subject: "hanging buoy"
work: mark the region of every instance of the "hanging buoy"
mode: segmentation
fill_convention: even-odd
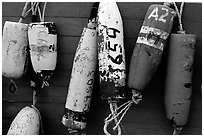
[[[94,3],[91,15],[89,19],[88,27],[84,28],[79,42],[73,62],[73,66],[68,91],[65,107],[65,110],[64,115],[62,119],[62,123],[69,128],[69,133],[73,133],[74,129],[78,133],[78,130],[84,129],[86,127],[87,119],[87,114],[90,108],[90,104],[91,98],[94,82],[94,76],[96,67],[97,59],[96,30],[96,18],[98,6],[98,3]]]
[[[56,67],[57,59],[57,34],[56,27],[54,22],[44,22],[44,16],[45,8],[46,4],[44,5],[43,14],[39,16],[41,16],[41,22],[30,23],[28,27],[28,35],[30,52],[31,60],[33,68],[36,73],[41,81],[43,82],[42,87],[42,88],[45,86],[49,86],[49,83],[47,82],[50,78],[52,74],[53,74]],[[40,8],[38,7],[37,7],[38,9]]]
[[[6,21],[3,28],[2,48],[2,72],[3,76],[4,76],[11,79],[11,82],[9,86],[9,91],[10,93],[14,93],[17,89],[17,87],[14,81],[14,79],[16,79],[20,78],[24,75],[25,75],[27,71],[28,61],[28,53],[27,49],[28,45],[28,36],[27,32],[28,28],[28,24],[22,23],[22,19],[24,19],[28,14],[32,8],[28,10],[27,11],[28,3],[29,2],[26,2],[22,12],[21,19],[20,17],[19,22]]]
[[[139,97],[140,99],[142,97],[141,93],[147,85],[152,78],[154,74],[157,69],[160,62],[162,55],[164,47],[165,49],[166,42],[171,31],[173,25],[174,17],[176,16],[176,12],[172,9],[168,7],[166,3],[163,5],[151,5],[148,10],[144,19],[143,25],[142,26],[138,37],[136,43],[134,50],[132,54],[129,71],[128,86],[130,88],[131,88],[133,93],[137,93]]]
[[[28,25],[23,23],[18,23],[14,22],[6,21],[4,25],[3,31],[2,48],[2,72],[4,76],[9,78],[16,79],[22,77],[25,71],[26,62],[27,56],[27,52],[28,40],[27,42],[28,37],[27,35]]]
[[[123,30],[123,25],[121,16],[118,8],[116,3],[114,2],[110,3],[106,2],[100,2],[99,6],[98,15],[98,52],[99,67],[100,79],[100,89],[102,96],[103,99],[118,99],[123,98],[123,89],[125,85],[126,72],[125,59],[124,43]]]
[[[123,28],[123,24],[121,16],[117,5],[116,2],[100,2],[98,12],[98,37],[97,41],[98,47],[99,72],[100,76],[100,87],[101,95],[102,99],[108,100],[110,106],[111,116],[115,118],[111,119],[108,116],[105,120],[104,131],[105,134],[110,134],[105,130],[107,129],[107,125],[113,120],[114,120],[116,125],[117,125],[118,119],[116,118],[117,112],[117,103],[120,99],[124,99],[124,89],[126,82],[125,83],[126,75],[126,69],[124,43]],[[121,130],[120,126],[117,126],[118,131],[117,129],[118,134],[121,134]]]
[[[37,135],[39,134],[40,122],[39,112],[34,108],[32,107],[27,106],[23,108],[17,115],[11,124],[9,129],[7,135]]]
[[[165,94],[165,103],[167,118],[173,121],[174,128],[182,127],[183,126],[187,123],[190,107],[192,92],[192,76],[193,68],[192,68],[194,52],[195,50],[196,36],[192,34],[171,34],[169,44],[169,49],[167,73],[166,77]]]
[[[183,31],[181,21],[181,12],[179,13],[177,12],[178,14],[180,25],[179,29],[178,34],[171,34],[169,42],[168,61],[166,80],[165,89],[165,105],[167,118],[172,121],[173,126],[174,130],[173,135],[179,134],[185,124],[187,123],[190,107],[192,92],[192,80],[193,66],[195,48],[196,40],[196,36],[193,34],[185,34],[185,31]],[[182,2],[181,7],[183,4]]]

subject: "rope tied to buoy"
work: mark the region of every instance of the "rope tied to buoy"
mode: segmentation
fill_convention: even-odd
[[[142,100],[142,96],[140,92],[136,90],[135,89],[132,93],[132,99],[122,104],[121,106],[117,107],[117,105],[116,101],[111,101],[110,99],[109,103],[111,114],[108,115],[104,121],[105,124],[104,125],[103,129],[105,134],[107,135],[111,135],[107,130],[108,125],[114,120],[115,121],[115,125],[112,129],[115,131],[117,127],[118,135],[121,135],[121,129],[120,125],[122,120],[129,109],[132,105],[133,104],[137,104]],[[118,119],[119,115],[120,117],[118,121]]]
[[[17,86],[13,79],[10,79],[9,89],[8,87],[9,94],[10,93],[15,93],[17,90]]]
[[[31,8],[27,10],[29,3],[30,2],[26,2],[23,9],[22,13],[18,22],[21,23],[23,19],[25,19],[29,12],[34,10],[35,4],[32,5],[31,3]]]
[[[37,3],[38,5],[36,7],[35,11],[38,10],[39,17],[41,22],[44,22],[45,10],[46,10],[47,2],[44,2],[44,4],[42,14],[39,6],[39,2]]]
[[[175,8],[179,21],[179,29],[178,33],[183,34],[185,34],[185,32],[183,28],[182,21],[182,16],[183,12],[184,2],[181,3],[180,8],[180,12],[176,4],[176,2],[173,2]]]
[[[174,126],[173,136],[174,135],[179,135],[181,131],[183,128],[184,127],[180,127]]]

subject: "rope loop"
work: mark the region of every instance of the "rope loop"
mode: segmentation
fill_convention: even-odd
[[[115,121],[115,125],[112,129],[115,131],[117,128],[118,130],[118,135],[121,135],[121,129],[120,125],[122,120],[129,109],[132,105],[134,102],[134,104],[138,104],[142,99],[142,96],[140,92],[136,90],[133,90],[132,93],[132,100],[130,100],[122,104],[121,106],[117,107],[117,102],[115,101],[111,101],[110,99],[109,103],[111,114],[108,115],[104,121],[105,125],[104,123],[104,127],[103,129],[105,134],[107,135],[111,135],[107,130],[107,128],[110,123],[110,122],[114,120]]]
[[[9,93],[15,93],[17,90],[17,86],[14,81],[15,80],[11,79],[10,80],[9,88],[8,89]]]

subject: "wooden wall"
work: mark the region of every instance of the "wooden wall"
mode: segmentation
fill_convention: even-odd
[[[72,63],[77,45],[79,41],[82,30],[86,25],[92,3],[66,2],[59,2],[54,3],[48,3],[45,15],[45,21],[53,21],[57,24],[58,38],[58,59],[56,71],[50,81],[50,86],[41,90],[38,96],[38,102],[37,107],[41,113],[42,117],[45,134],[56,135],[67,134],[67,130],[61,123],[61,119],[63,115],[66,96],[69,83],[72,66]],[[123,129],[123,134],[137,135],[160,134],[167,135],[172,133],[172,128],[170,123],[166,119],[164,105],[164,85],[166,65],[166,51],[164,51],[162,62],[155,76],[143,93],[143,101],[138,105],[133,105],[127,113],[122,122],[125,132]],[[191,33],[196,34],[197,38],[193,80],[193,92],[191,108],[188,122],[181,134],[202,134],[202,98],[201,94],[202,72],[202,9],[202,3],[186,3],[184,8],[183,19],[182,17],[184,28],[187,33]],[[12,94],[7,91],[9,82],[10,80],[2,76],[2,134],[6,134],[8,130],[9,126],[16,115],[23,107],[32,103],[32,90],[29,85],[29,75],[17,80],[18,91]],[[125,48],[127,69],[128,71],[131,56],[143,19],[148,8],[153,3],[133,2],[122,2],[117,3],[123,20],[124,26]],[[106,101],[101,100],[99,88],[98,74],[97,72],[91,107],[87,128],[84,132],[91,135],[94,134],[98,135],[103,134],[103,130],[102,130],[104,118],[109,114],[109,108]],[[6,20],[15,21],[19,20],[24,3],[2,2],[2,27]],[[175,23],[172,33],[176,31],[178,23]],[[29,15],[25,22],[31,22]],[[131,91],[127,87],[127,92]]]

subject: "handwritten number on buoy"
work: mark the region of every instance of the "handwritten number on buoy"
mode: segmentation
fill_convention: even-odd
[[[120,33],[120,31],[114,28],[108,28],[108,33],[107,33],[110,38],[116,38],[116,32],[119,33]],[[112,30],[112,34],[110,34],[111,31],[109,30]]]
[[[122,62],[122,54],[118,55],[115,59],[111,56],[109,54],[108,56],[111,60],[113,63],[117,64],[121,64]]]
[[[169,14],[169,10],[166,8],[164,8],[160,9],[166,12],[159,17],[158,12],[159,11],[157,6],[154,10],[153,8],[153,10],[148,17],[148,19],[153,18],[151,17],[155,18],[156,21],[160,21],[164,23],[166,23],[166,19],[165,19]]]

